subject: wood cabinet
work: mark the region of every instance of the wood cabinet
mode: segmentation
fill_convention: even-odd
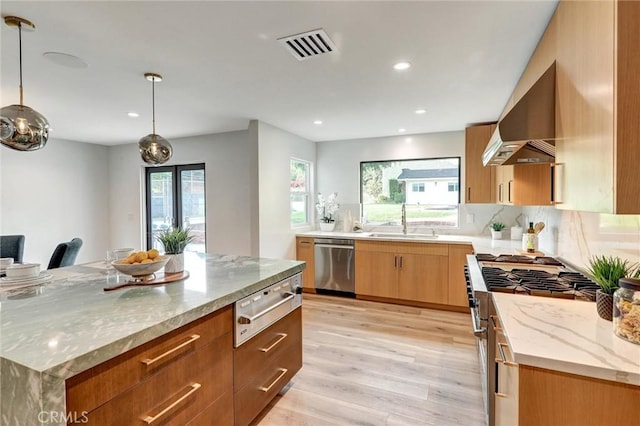
[[[298,308],[234,350],[234,400],[235,424],[244,426],[249,424],[267,405],[275,396],[291,379],[302,366],[302,308]]]
[[[640,35],[640,1],[562,1],[557,8],[557,108],[556,131],[558,139],[556,160],[559,164],[557,178],[559,208],[621,214],[640,214],[640,166],[638,168],[640,123],[638,116],[640,108],[640,57],[637,52]]]
[[[315,278],[314,247],[314,237],[300,237],[300,236],[296,238],[296,259],[302,261],[306,262],[306,266],[302,273],[303,277],[302,280],[303,290],[306,292],[315,292]]]
[[[102,425],[109,424],[134,424],[155,422],[161,424],[186,424],[199,418],[202,423],[204,413],[216,413],[216,424],[233,424],[233,415],[227,407],[232,400],[233,378],[233,329],[232,308],[227,307],[103,363],[65,381],[67,413],[87,413],[79,422],[86,424]]]
[[[551,164],[530,164],[528,165],[518,165],[496,166],[496,191],[498,204],[522,206],[534,205],[539,206],[548,206],[554,204],[553,195],[554,197],[553,180],[554,166]]]
[[[495,124],[488,124],[486,125],[473,126],[465,128],[465,203],[494,203],[496,199],[495,188],[495,167],[484,167],[482,163],[482,155],[495,129]]]
[[[467,263],[466,256],[474,253],[472,246],[464,244],[450,244],[448,260],[449,264],[448,305],[468,308],[469,306],[466,284],[464,273],[464,267]]]
[[[382,242],[358,240],[355,246],[355,259],[356,295],[430,303],[444,305],[448,304],[449,298],[448,281],[448,244]]]

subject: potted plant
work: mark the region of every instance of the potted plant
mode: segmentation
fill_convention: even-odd
[[[588,272],[594,281],[600,288],[596,292],[596,305],[599,316],[604,319],[612,321],[613,305],[613,294],[618,288],[618,280],[635,274],[635,268],[627,261],[614,256],[593,256],[589,261],[589,267]]]
[[[339,205],[336,201],[337,195],[336,191],[325,198],[320,192],[318,195],[318,200],[316,204],[316,209],[320,217],[320,229],[323,231],[333,231],[335,224],[335,220],[334,216],[338,209]]]
[[[183,229],[179,228],[168,228],[159,232],[155,237],[164,247],[165,252],[170,258],[165,267],[165,273],[178,273],[184,271],[184,249],[195,237],[192,233],[191,228],[188,227]]]
[[[491,222],[491,231],[492,239],[496,240],[501,239],[502,239],[502,231],[505,227],[505,224],[501,222]]]

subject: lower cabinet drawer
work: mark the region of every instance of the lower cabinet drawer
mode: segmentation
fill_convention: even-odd
[[[233,399],[233,395],[231,391],[225,393],[195,418],[187,423],[186,426],[231,426],[234,424]]]
[[[116,397],[86,415],[89,425],[130,425],[139,424],[184,425],[195,418],[213,402],[227,393],[231,394],[233,362],[232,355],[232,333],[228,333],[196,351],[184,357],[163,369],[153,376]]]
[[[298,308],[246,342],[234,351],[234,389],[238,390],[247,384],[263,366],[280,356],[289,347],[292,342],[296,342],[302,340],[302,319],[301,308]]]
[[[249,424],[268,404],[302,367],[302,320],[301,307],[297,309],[260,333],[235,350],[234,357],[235,380],[234,399],[235,425],[245,426]]]

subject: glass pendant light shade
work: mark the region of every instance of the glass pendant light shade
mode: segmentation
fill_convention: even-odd
[[[162,82],[162,76],[155,73],[145,73],[145,78],[152,83],[152,133],[145,136],[138,141],[139,152],[143,161],[150,165],[160,165],[166,163],[172,156],[173,151],[172,146],[166,139],[155,133],[155,82]]]
[[[23,105],[11,105],[0,109],[0,139],[2,144],[10,148],[21,151],[32,151],[40,149],[44,147],[49,137],[49,124],[46,118],[41,114],[27,106]]]
[[[173,151],[172,146],[168,141],[159,135],[155,134],[148,134],[139,140],[138,143],[140,154],[144,162],[151,165],[160,165],[166,163],[172,156]]]
[[[32,151],[40,149],[44,147],[49,137],[50,126],[46,118],[41,114],[27,106],[23,102],[22,59],[22,30],[34,31],[36,25],[25,19],[7,15],[4,19],[5,23],[9,26],[18,28],[19,36],[19,49],[20,83],[19,87],[20,93],[20,104],[16,104],[4,107],[0,111],[0,143],[10,148],[21,151]]]

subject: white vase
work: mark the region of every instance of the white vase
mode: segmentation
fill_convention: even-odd
[[[491,230],[492,239],[497,240],[503,239],[502,238],[502,231],[499,231]]]
[[[168,254],[170,260],[166,264],[164,268],[165,273],[178,273],[184,271],[184,253],[180,253],[178,254]]]
[[[335,221],[333,222],[320,222],[320,227],[321,231],[330,232],[334,230],[335,226]]]

